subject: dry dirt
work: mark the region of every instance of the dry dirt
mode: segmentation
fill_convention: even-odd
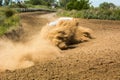
[[[90,20],[80,19],[79,22],[80,25],[83,26],[90,28],[94,30],[94,39],[93,39],[88,42],[86,42],[78,44],[71,46],[71,49],[66,50],[62,51],[62,55],[63,53],[64,57],[59,57],[56,59],[45,62],[47,61],[45,61],[41,63],[39,63],[34,66],[29,68],[12,71],[6,70],[8,71],[2,72],[0,74],[0,80],[120,80],[120,35],[120,21],[99,20]],[[41,13],[37,12],[35,13],[25,13],[21,14],[21,19],[22,25],[27,33],[29,37],[38,33],[43,25],[50,21],[55,19],[54,13],[41,15]]]

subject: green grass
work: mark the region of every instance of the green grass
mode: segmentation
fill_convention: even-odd
[[[18,25],[19,21],[19,16],[18,18],[17,11],[15,10],[10,8],[6,8],[0,7],[0,35],[2,35],[12,28],[14,28]]]

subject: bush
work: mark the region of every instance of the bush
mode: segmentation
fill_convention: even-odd
[[[97,9],[92,9],[77,11],[78,10],[67,11],[63,10],[63,11],[58,12],[58,16],[63,16],[72,17],[79,18],[92,19],[96,19],[109,20],[120,20],[120,9],[111,9],[113,10],[109,9],[107,10],[96,8]]]
[[[72,1],[68,2],[66,6],[67,10],[71,10],[75,9],[76,10],[89,9],[90,7],[90,5],[89,0],[81,0],[77,1],[79,0],[73,0],[75,1],[71,0]]]
[[[0,35],[2,35],[6,32],[11,28],[16,26],[16,24],[17,26],[19,22],[19,18],[17,14],[16,16],[17,11],[10,8],[0,8]]]
[[[120,20],[120,15],[119,17],[120,13],[120,10],[116,10],[114,9],[115,10],[111,10],[107,9],[109,10],[97,9],[98,10],[94,9],[96,10],[92,9],[94,10],[88,10],[84,11],[84,18],[91,19],[96,19],[109,20]]]
[[[26,4],[17,3],[17,4],[13,2],[11,5],[8,6],[11,8],[27,8]]]
[[[106,2],[101,3],[99,6],[101,9],[113,9],[117,6],[115,4]]]
[[[6,17],[10,17],[14,15],[15,13],[15,11],[11,9],[10,10],[9,8],[5,10],[5,13]]]

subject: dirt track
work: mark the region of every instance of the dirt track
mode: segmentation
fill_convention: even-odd
[[[120,80],[120,35],[120,21],[116,21],[92,20],[88,20],[80,19],[80,25],[83,26],[88,27],[94,30],[94,39],[93,39],[88,42],[83,43],[75,45],[73,45],[75,48],[62,51],[63,57],[58,58],[51,61],[40,63],[32,67],[25,69],[18,70],[14,71],[8,71],[1,73],[0,74],[0,80]],[[42,15],[37,12],[38,13],[27,13],[21,14],[21,19],[22,25],[27,33],[29,34],[29,36],[36,34],[40,31],[41,27],[48,22],[55,19],[54,16],[54,14],[48,14]]]

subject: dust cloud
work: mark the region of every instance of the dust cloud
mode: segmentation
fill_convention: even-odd
[[[93,31],[91,29],[79,26],[78,20],[73,18],[68,18],[68,17],[66,18],[61,18],[56,21],[52,22],[44,27],[41,31],[42,32],[41,36],[42,34],[41,38],[42,36],[43,38],[48,40],[54,45],[63,50],[64,49],[70,48],[68,47],[72,44],[74,44],[87,41],[91,39],[92,39],[92,35],[91,35]]]
[[[25,43],[18,43],[12,42],[9,40],[3,40],[5,39],[0,40],[0,70],[2,71],[9,70],[13,70],[17,69],[26,68],[34,65],[39,62],[54,59],[58,57],[63,56],[63,54],[61,54],[61,50],[59,49],[64,49],[68,48],[68,47],[71,43],[82,42],[86,40],[90,39],[91,36],[90,29],[78,26],[78,23],[76,19],[68,18],[60,18],[60,20],[57,24],[56,21],[54,26],[51,26],[48,24],[42,28],[42,29],[37,35],[31,36],[30,37],[29,41],[28,41]],[[71,20],[68,20],[69,19]]]
[[[19,69],[24,68],[26,68],[34,65],[35,63],[47,60],[54,59],[59,56],[61,55],[60,52],[60,51],[57,47],[52,45],[49,41],[46,40],[41,38],[40,35],[40,33],[39,33],[36,35],[31,37],[31,40],[26,43],[16,43],[9,40],[1,39],[0,42],[0,71],[11,70]]]

